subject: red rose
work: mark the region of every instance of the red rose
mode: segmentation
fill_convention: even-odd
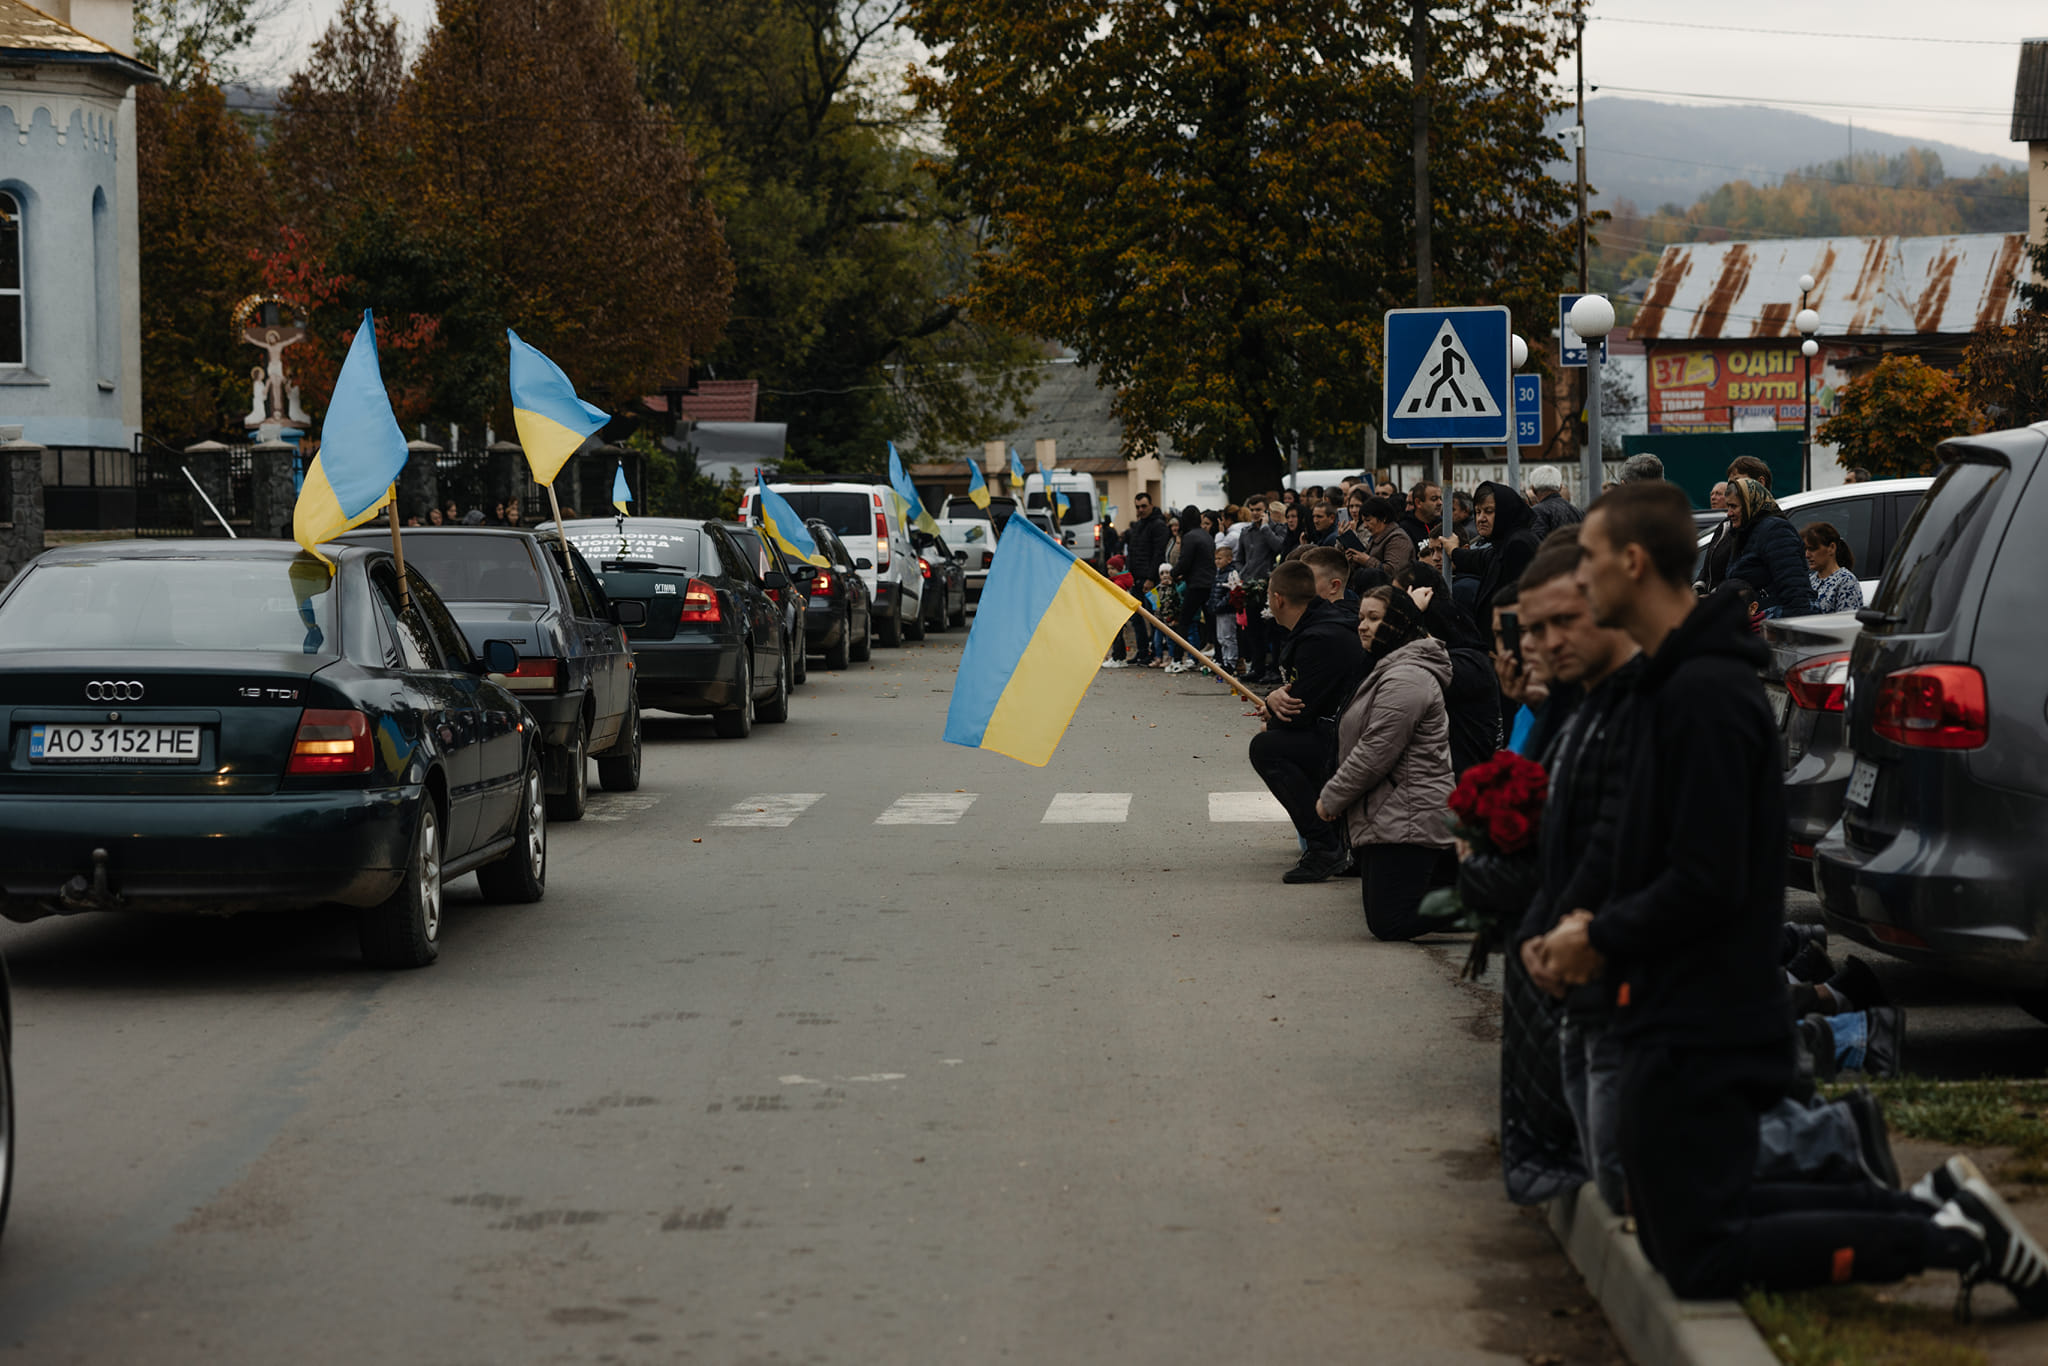
[[[1516,853],[1528,845],[1532,834],[1529,820],[1516,810],[1505,810],[1494,815],[1488,822],[1488,834],[1501,853]]]

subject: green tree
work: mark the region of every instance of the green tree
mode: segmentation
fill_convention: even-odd
[[[992,224],[969,299],[1012,328],[1067,342],[1110,388],[1132,454],[1167,436],[1188,456],[1222,459],[1231,491],[1276,486],[1290,432],[1326,433],[1348,443],[1380,419],[1381,313],[1416,301],[1410,144],[1415,84],[1404,61],[1410,5],[1389,0],[1125,0],[909,0],[908,23],[935,56],[911,81],[922,110],[942,121],[952,155],[945,182]],[[1546,0],[1522,8],[1477,7],[1453,21],[1434,20],[1428,66],[1435,300],[1445,304],[1507,303],[1522,319],[1546,319],[1569,260],[1568,188],[1545,173],[1558,154],[1541,123],[1557,105],[1543,89],[1560,56],[1565,6]]]
[[[2023,305],[2014,323],[1983,329],[1972,337],[1958,373],[1971,402],[1997,428],[2014,428],[2048,420],[2048,243],[2037,243],[2027,247],[2031,278],[2023,278],[2019,291]]]
[[[1818,427],[1817,440],[1836,447],[1838,463],[1845,468],[1864,467],[1880,478],[1924,475],[1934,471],[1936,446],[1948,438],[1981,428],[1962,385],[1953,377],[1912,356],[1892,355],[1839,390],[1837,412]]]

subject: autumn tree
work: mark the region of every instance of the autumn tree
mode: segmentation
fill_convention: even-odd
[[[1821,424],[1815,435],[1820,442],[1834,446],[1841,467],[1863,467],[1879,478],[1917,476],[1933,472],[1936,448],[1941,441],[1981,428],[1964,389],[1955,378],[1913,356],[1891,355],[1838,390],[1836,413]]]
[[[970,299],[1010,325],[1068,343],[1113,389],[1128,451],[1145,451],[1163,434],[1191,457],[1223,460],[1230,490],[1275,486],[1290,432],[1326,432],[1351,441],[1379,420],[1382,311],[1416,302],[1410,145],[1415,84],[1406,64],[1410,5],[1389,0],[1131,0],[910,0],[908,20],[934,57],[912,82],[922,108],[943,121],[951,154],[947,178],[994,227]],[[1548,1],[1519,8],[1485,7],[1432,23],[1431,56],[1422,77],[1429,98],[1436,303],[1508,303],[1523,319],[1546,319],[1567,263],[1567,189],[1545,173],[1558,151],[1541,126],[1556,104],[1542,89],[1561,52],[1563,6]]]
[[[2048,420],[2048,242],[2031,244],[2027,249],[2030,267],[2019,288],[2022,306],[2013,322],[1984,329],[1973,335],[1958,373],[1971,402],[1997,428],[2012,428]]]

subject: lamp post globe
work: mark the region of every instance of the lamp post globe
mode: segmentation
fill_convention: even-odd
[[[1581,297],[1571,308],[1569,318],[1573,330],[1580,337],[1588,341],[1597,341],[1606,337],[1615,325],[1615,314],[1612,304],[1602,296],[1589,294]]]
[[[1801,350],[1802,355],[1810,359],[1819,353],[1819,347],[1818,342],[1809,337],[1802,343]]]
[[[1802,274],[1799,278],[1797,283],[1802,295],[1810,292],[1814,289],[1816,282],[1814,277],[1810,274]]]
[[[1804,308],[1799,311],[1795,318],[1795,328],[1802,336],[1811,337],[1819,331],[1822,320],[1817,311],[1810,308]]]
[[[1511,351],[1512,367],[1518,369],[1527,363],[1528,355],[1528,346],[1524,339],[1517,334],[1511,337]]]

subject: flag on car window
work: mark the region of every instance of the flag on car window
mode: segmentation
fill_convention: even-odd
[[[392,500],[395,482],[408,457],[407,442],[395,419],[380,374],[372,314],[366,310],[337,377],[323,425],[319,451],[306,471],[293,515],[293,539],[315,555],[318,545],[370,520]]]
[[[1010,468],[1010,475],[1013,486],[1012,495],[1022,500],[1026,481],[1026,473],[1020,456],[1013,445],[1009,448]]]
[[[1025,518],[1014,517],[996,551],[957,673],[943,736],[947,742],[991,750],[1042,768],[1049,761],[1100,666],[1105,649],[1138,607],[1132,598]]]
[[[830,562],[822,553],[802,520],[784,498],[766,485],[764,476],[757,474],[757,492],[754,504],[754,514],[757,524],[787,556],[821,568],[829,568]]]
[[[555,363],[508,328],[510,347],[510,385],[516,428],[536,483],[550,486],[569,457],[610,419],[605,412],[579,399],[570,380]]]
[[[971,456],[968,461],[970,485],[969,496],[974,505],[985,512],[989,509],[991,501],[990,493],[978,459]]]
[[[612,493],[612,504],[621,516],[627,514],[631,496],[622,461],[616,469]]]
[[[924,507],[894,445],[892,441],[888,444],[889,456],[889,480],[898,501],[899,520],[915,525],[929,534],[938,535],[937,522]]]

